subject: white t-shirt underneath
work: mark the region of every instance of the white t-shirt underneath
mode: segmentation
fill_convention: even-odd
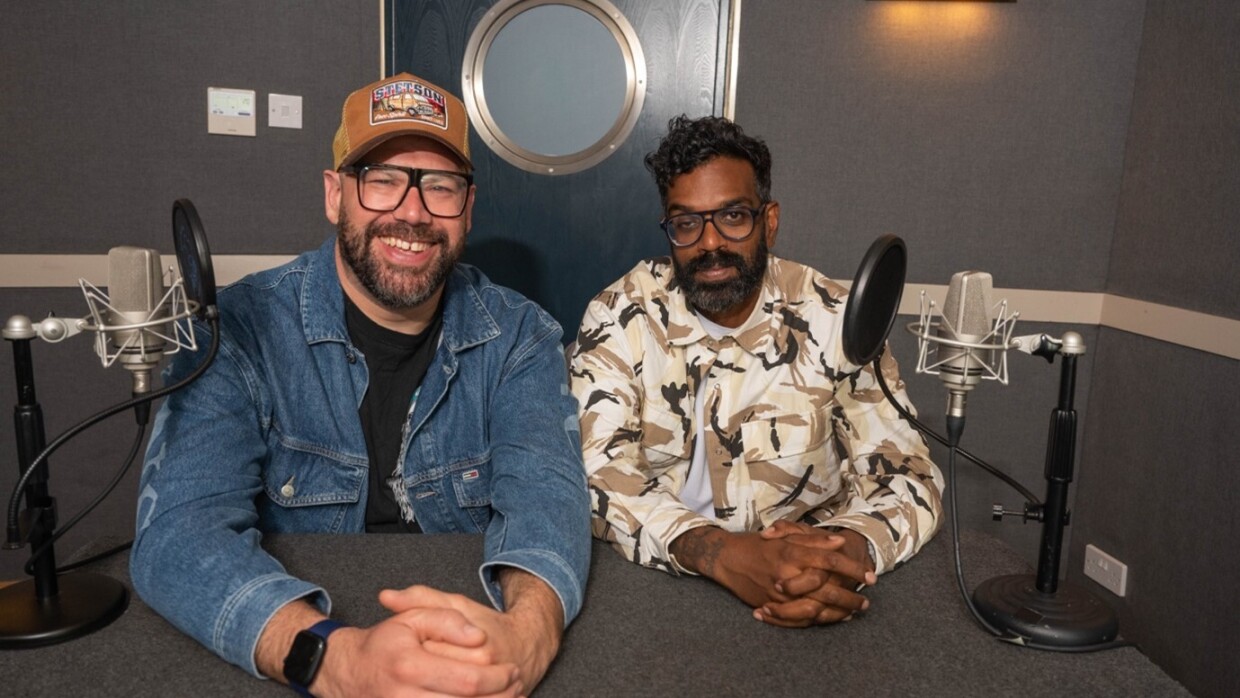
[[[698,387],[695,403],[695,420],[696,428],[693,455],[684,486],[680,494],[680,499],[685,506],[708,518],[715,519],[715,511],[713,503],[713,491],[705,458],[705,424],[704,405],[707,388],[707,376],[703,376]],[[732,329],[720,325],[695,312],[704,330],[714,338],[718,339],[729,334]]]

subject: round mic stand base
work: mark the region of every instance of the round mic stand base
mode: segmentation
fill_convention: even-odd
[[[5,611],[0,616],[0,649],[26,649],[51,645],[81,637],[104,627],[120,616],[128,606],[129,593],[121,582],[106,576],[92,573],[76,572],[58,576],[58,594],[41,601],[36,592],[34,580],[28,580],[0,589],[0,607]]]
[[[1079,333],[1067,332],[1054,350],[1062,356],[1058,405],[1051,414],[1046,463],[1047,495],[1041,510],[1042,534],[1036,575],[1012,575],[993,578],[984,582],[974,591],[973,598],[978,611],[995,629],[1019,636],[1030,645],[1052,648],[1085,648],[1111,642],[1118,634],[1118,616],[1105,602],[1086,589],[1059,579],[1059,565],[1063,543],[1063,530],[1068,522],[1068,487],[1073,478],[1076,424],[1074,399],[1077,358],[1086,351]]]
[[[55,503],[48,491],[48,467],[45,459],[26,486],[24,493],[30,516],[26,538],[34,555],[32,578],[0,589],[0,649],[32,648],[60,643],[83,636],[104,627],[120,616],[127,607],[129,597],[127,589],[118,581],[99,574],[78,572],[61,575],[57,573],[53,543],[55,536]],[[19,472],[25,473],[45,446],[42,411],[37,401],[30,344],[34,335],[26,318],[20,317],[4,325],[3,338],[13,344],[18,400],[15,410]],[[7,548],[18,548],[24,540],[10,519]]]
[[[1113,610],[1100,599],[1086,589],[1067,582],[1060,582],[1053,593],[1038,591],[1035,575],[1009,575],[988,579],[977,587],[972,596],[978,610],[990,625],[1039,645],[1067,648],[1097,645],[1114,640],[1118,633],[1118,620]]]

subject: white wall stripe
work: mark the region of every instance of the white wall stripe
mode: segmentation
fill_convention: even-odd
[[[26,255],[0,254],[0,288],[42,288],[77,287],[79,278],[85,278],[101,288],[107,285],[108,273],[107,255]],[[248,274],[277,266],[293,259],[295,255],[211,255],[217,285],[222,286],[233,282]],[[167,265],[176,265],[174,253],[165,251],[160,253]]]
[[[996,300],[1007,298],[1010,311],[1019,311],[1021,320],[1104,326],[1235,359],[1240,359],[1240,321],[1178,308],[1102,293],[1022,289],[995,289],[992,298]],[[101,287],[107,286],[107,255],[26,255],[0,254],[0,288],[48,288],[77,287],[79,278],[84,278]],[[222,286],[233,282],[248,274],[282,264],[292,259],[292,255],[212,255],[217,284]],[[901,315],[917,315],[922,290],[941,307],[947,285],[906,284],[900,308]],[[169,263],[176,263],[172,253],[162,253]]]
[[[1039,321],[1078,324],[1100,324],[1105,294],[1084,292],[1031,290],[1027,289],[993,289],[992,301],[997,303],[1006,298],[1010,312],[1019,312],[1021,321]],[[923,290],[941,309],[947,290],[947,285],[929,285],[908,283],[905,287],[899,310],[901,314],[918,315],[920,306],[920,294]]]
[[[1106,295],[1103,306],[1101,325],[1184,346],[1240,360],[1240,321],[1114,295]]]

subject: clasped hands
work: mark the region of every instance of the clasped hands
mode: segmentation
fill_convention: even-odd
[[[779,521],[759,533],[731,533],[715,527],[696,528],[684,533],[672,543],[672,552],[680,564],[719,583],[751,607],[755,618],[769,624],[784,627],[803,627],[849,620],[855,613],[869,608],[869,601],[859,593],[860,585],[873,585],[877,580],[865,537],[851,530],[827,531],[801,523]]]
[[[501,573],[508,609],[503,613],[463,596],[419,585],[400,590],[383,590],[378,601],[394,615],[369,628],[342,628],[332,635],[323,668],[311,688],[315,695],[452,696],[526,696],[538,684],[558,651],[564,616],[557,596],[540,580],[519,570],[512,571],[528,578],[513,583]],[[531,594],[508,593],[525,585],[542,585]]]

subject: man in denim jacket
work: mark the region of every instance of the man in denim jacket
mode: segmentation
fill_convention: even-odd
[[[455,695],[519,695],[533,690],[557,652],[562,631],[581,609],[589,561],[589,506],[580,451],[576,404],[567,389],[560,326],[535,304],[460,263],[474,199],[465,110],[457,98],[420,78],[403,74],[366,86],[347,97],[333,148],[336,167],[323,173],[327,216],[339,235],[286,265],[248,277],[220,292],[221,341],[217,360],[200,380],[169,398],[158,414],[142,478],[130,572],[138,594],[169,621],[233,664],[317,695],[369,695],[404,687]],[[484,588],[498,611],[460,596],[420,586],[384,591],[378,600],[394,615],[368,629],[331,622],[327,590],[291,576],[260,546],[263,532],[360,532],[364,531],[485,532]],[[203,358],[180,354],[164,379],[170,383],[190,373]]]

